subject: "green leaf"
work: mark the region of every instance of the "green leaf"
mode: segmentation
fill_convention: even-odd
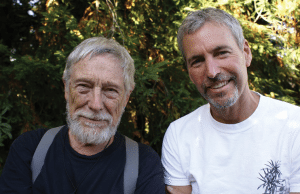
[[[7,105],[5,108],[4,106],[4,110],[1,112],[0,116],[2,116],[6,113],[9,108]]]

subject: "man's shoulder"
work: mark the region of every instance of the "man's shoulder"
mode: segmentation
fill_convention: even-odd
[[[44,135],[49,129],[47,128],[40,128],[38,129],[25,132],[15,139],[11,147],[13,149],[20,150],[24,150],[29,151],[33,153]]]
[[[262,105],[267,109],[267,113],[264,118],[264,121],[268,121],[274,124],[276,120],[276,123],[280,122],[286,126],[284,128],[286,132],[287,131],[292,130],[289,132],[295,132],[299,133],[300,131],[300,107],[296,105],[286,102],[280,100],[274,99],[267,97],[263,97],[266,105]]]
[[[300,107],[296,105],[280,100],[271,98],[269,97],[263,96],[264,99],[265,97],[265,101],[268,101],[269,105],[269,107],[274,113],[285,112],[289,114],[290,115],[292,115],[300,117]]]
[[[155,158],[159,159],[159,155],[158,154],[153,148],[148,145],[142,143],[138,143],[139,149],[140,160],[141,159],[150,157],[151,158]]]
[[[12,145],[14,147],[18,146],[16,147],[27,145],[26,147],[32,145],[32,146],[36,145],[37,146],[39,142],[42,137],[46,132],[49,129],[43,128],[39,128],[41,129],[33,130],[25,132],[15,139]]]
[[[156,187],[152,189],[157,193],[161,193],[161,191],[164,191],[163,169],[161,162],[161,160],[158,154],[153,148],[148,145],[143,144],[138,142],[139,146],[139,171],[138,184],[141,185],[146,185],[150,184]],[[145,194],[145,191],[141,192]]]
[[[138,145],[139,158],[140,160],[146,158],[150,157],[151,158],[158,158],[159,160],[159,155],[157,153],[151,146],[138,142],[135,141]],[[121,139],[119,140],[120,142],[125,141],[125,136],[122,134],[118,132],[116,132],[116,134],[117,138]],[[131,137],[130,139],[132,140]],[[124,143],[125,145],[125,142]]]
[[[40,140],[47,130],[48,129],[37,129],[39,130],[34,130],[25,132],[15,139],[10,148],[9,154],[5,165],[7,170],[8,169],[14,169],[15,167],[14,165],[20,166],[20,168],[21,168],[22,165],[22,169],[19,169],[19,170],[23,172],[23,170],[27,172],[30,172],[26,170],[30,169],[30,167],[31,161],[37,146],[39,144]]]

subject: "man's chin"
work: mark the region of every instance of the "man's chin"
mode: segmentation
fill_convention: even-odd
[[[218,99],[214,99],[208,98],[207,101],[213,106],[218,109],[223,109],[228,108],[232,106],[236,103],[237,99],[237,97],[233,96],[235,97],[229,98],[225,98],[225,97]]]
[[[102,127],[104,128],[85,126],[81,125],[81,129],[78,129],[81,131],[72,131],[72,129],[71,128],[71,132],[76,138],[76,139],[82,143],[92,145],[97,145],[108,141],[111,137],[115,135],[116,131],[115,128],[107,127]]]
[[[237,88],[233,93],[222,93],[218,95],[211,96],[206,94],[202,96],[211,104],[211,105],[218,109],[223,109],[228,108],[232,106],[237,102],[239,97]]]

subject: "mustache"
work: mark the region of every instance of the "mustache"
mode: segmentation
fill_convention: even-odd
[[[237,79],[236,76],[232,75],[228,76],[230,75],[218,74],[216,77],[212,78],[207,77],[207,79],[203,84],[204,88],[205,87],[209,86],[215,83],[216,82],[226,81],[231,80],[235,80]]]
[[[99,121],[104,120],[111,122],[112,120],[112,116],[110,114],[101,112],[96,113],[84,111],[85,110],[80,110],[76,112],[75,112],[73,116],[74,118],[75,119],[81,116],[86,118]]]
[[[208,78],[208,80],[212,82],[223,81],[231,79],[236,78],[236,77],[232,75],[230,76],[222,74],[218,74],[216,77],[212,78]]]

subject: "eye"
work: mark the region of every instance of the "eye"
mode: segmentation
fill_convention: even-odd
[[[106,88],[104,91],[106,96],[109,98],[114,99],[118,97],[119,95],[119,91],[117,89],[113,88]]]
[[[79,84],[76,86],[76,90],[80,93],[87,93],[90,89],[91,87],[87,84]]]
[[[107,91],[111,92],[115,93],[114,92],[118,93],[118,91],[117,90],[113,88],[109,88],[108,90],[107,88]]]
[[[191,68],[192,67],[197,67],[201,65],[202,63],[203,61],[204,63],[204,59],[201,59],[199,58],[194,60],[190,63]]]
[[[221,51],[220,54],[221,55],[227,54],[229,52],[227,51]]]
[[[225,50],[223,50],[218,52],[217,51],[216,56],[225,57],[229,54],[229,51]]]

